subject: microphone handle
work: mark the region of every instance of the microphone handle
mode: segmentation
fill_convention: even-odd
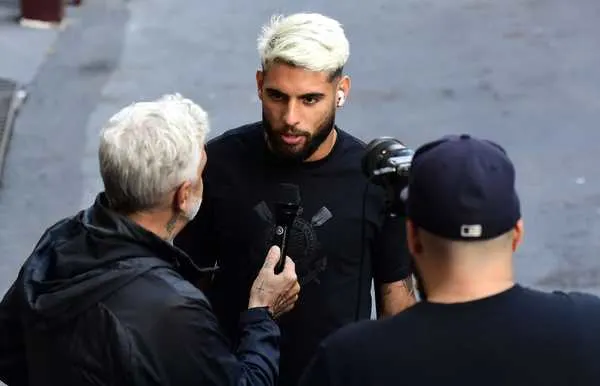
[[[280,248],[280,257],[276,265],[275,269],[275,273],[278,274],[282,272],[285,264],[285,259],[287,250],[288,232],[288,227],[284,225],[278,225],[278,229],[276,229],[276,234],[278,239],[276,243]]]

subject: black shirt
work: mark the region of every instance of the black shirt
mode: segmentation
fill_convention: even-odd
[[[393,318],[381,321],[361,322],[340,330],[325,341],[306,372],[301,385],[305,386],[398,385],[521,385],[533,386],[564,385],[600,385],[600,298],[578,293],[544,293],[517,285],[505,292],[480,300],[454,304],[419,303]]]
[[[409,275],[409,261],[403,235],[404,223],[402,219],[386,220],[383,190],[367,181],[360,169],[365,144],[338,128],[338,137],[331,154],[317,162],[285,163],[268,151],[261,123],[253,123],[224,133],[207,144],[208,160],[204,175],[203,204],[198,215],[175,240],[176,244],[190,254],[200,266],[208,266],[217,261],[220,268],[208,293],[218,316],[229,333],[235,334],[240,311],[247,307],[250,288],[271,244],[275,195],[279,183],[294,183],[300,187],[302,213],[294,224],[288,254],[294,260],[302,289],[296,307],[279,320],[282,333],[281,385],[294,385],[317,346],[329,333],[350,322],[371,317],[370,285],[372,277],[379,283],[399,281]]]

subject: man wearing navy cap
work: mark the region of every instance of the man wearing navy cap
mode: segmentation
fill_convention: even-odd
[[[544,293],[515,283],[513,275],[513,254],[523,238],[523,224],[518,196],[515,189],[515,169],[504,149],[493,142],[465,135],[445,137],[422,146],[415,153],[411,167],[406,204],[407,216],[407,238],[422,284],[425,300],[402,313],[388,320],[360,322],[342,329],[324,341],[305,373],[301,384],[305,386],[336,385],[559,385],[600,385],[600,367],[596,364],[600,356],[600,299],[589,294],[560,292]]]

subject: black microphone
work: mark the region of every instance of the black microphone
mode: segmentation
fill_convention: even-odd
[[[299,188],[296,184],[282,183],[278,187],[275,205],[275,219],[274,244],[279,246],[281,252],[279,260],[275,268],[275,274],[280,273],[284,268],[290,231],[299,212],[301,202]]]

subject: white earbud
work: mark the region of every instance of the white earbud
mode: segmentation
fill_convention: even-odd
[[[345,103],[345,94],[342,90],[338,90],[337,95],[338,100],[337,102],[337,106],[340,107]]]

